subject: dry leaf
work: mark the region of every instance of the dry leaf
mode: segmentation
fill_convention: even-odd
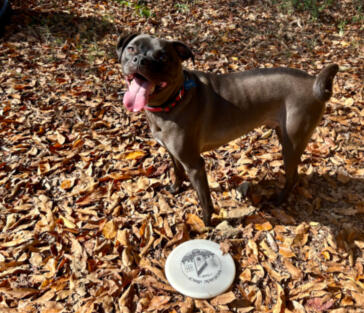
[[[69,190],[70,189],[74,186],[75,180],[75,178],[71,179],[67,179],[63,180],[61,184],[60,185],[61,188],[65,190]]]
[[[273,279],[278,282],[280,282],[284,279],[288,279],[289,277],[290,276],[286,274],[282,274],[282,275],[272,268],[271,265],[267,262],[262,262],[262,265],[271,277]]]
[[[135,151],[131,152],[125,155],[125,159],[128,160],[132,160],[139,159],[145,156],[147,154],[143,151]]]
[[[8,296],[10,296],[14,298],[21,299],[27,297],[31,295],[34,295],[39,293],[39,290],[30,288],[6,288],[0,287],[0,291]]]
[[[163,196],[159,196],[158,203],[161,214],[166,213],[170,213],[172,210],[168,203]]]
[[[220,295],[216,297],[211,300],[211,304],[217,306],[217,305],[221,305],[228,304],[234,301],[236,298],[233,292],[231,291]]]
[[[330,299],[328,300],[324,298],[314,298],[312,299],[308,299],[306,303],[306,307],[313,309],[316,312],[322,312],[326,311],[332,307],[334,305],[335,301],[334,299]]]
[[[115,238],[117,233],[117,229],[116,225],[113,220],[110,220],[103,226],[102,231],[103,236],[107,239],[113,239]]]
[[[245,269],[239,276],[240,280],[244,281],[242,282],[247,282],[251,281],[252,275],[250,270],[249,269]]]
[[[362,295],[362,293],[352,292],[352,295],[355,301],[356,306],[359,307],[364,307],[364,299]]]
[[[200,232],[198,233],[204,232],[205,228],[205,225],[201,218],[194,214],[190,213],[188,215],[187,213],[187,218],[186,222],[189,226],[190,225],[191,230],[193,231]]]
[[[288,271],[291,275],[293,279],[297,280],[301,279],[303,275],[301,270],[292,264],[290,260],[285,258],[284,261],[284,265]]]
[[[227,211],[223,209],[221,210],[220,211],[220,216],[225,219],[229,219],[242,218],[251,214],[255,212],[256,210],[256,208],[252,206],[248,206],[250,207],[238,208]]]
[[[121,230],[117,230],[116,238],[116,242],[122,246],[127,247],[129,246],[129,230],[127,229],[123,229]]]
[[[125,250],[124,248],[121,256],[122,262],[125,267],[130,267],[133,263],[133,257],[130,252],[129,249],[126,248]]]
[[[227,254],[227,252],[228,254],[231,248],[231,243],[227,240],[223,240],[225,241],[221,242],[219,246],[220,246],[220,250],[221,250],[223,255]]]
[[[167,237],[171,238],[173,237],[173,233],[169,225],[169,223],[166,217],[163,221],[163,226],[165,233]]]
[[[276,260],[277,256],[277,254],[270,248],[265,240],[262,240],[259,245],[264,254],[266,255],[271,262],[274,262]]]
[[[165,276],[162,270],[159,269],[152,265],[150,261],[148,259],[144,258],[141,258],[143,259],[139,262],[139,266],[153,273],[157,278],[161,280],[165,283],[169,284],[169,283],[165,277]]]
[[[18,233],[16,236],[18,238],[2,243],[0,243],[0,247],[3,248],[14,247],[22,244],[28,242],[28,241],[33,239],[33,237],[34,237],[32,233],[23,231],[23,232]]]
[[[363,309],[364,271],[361,252],[363,248],[363,134],[364,122],[362,64],[360,12],[348,1],[341,1],[339,11],[335,2],[326,1],[323,9],[281,5],[284,1],[228,1],[222,2],[192,1],[107,1],[47,1],[10,1],[14,12],[0,40],[0,313],[59,313],[72,310],[76,313],[112,312],[128,313],[165,312],[175,313],[262,312],[305,313],[314,312],[357,312]],[[219,148],[203,153],[213,201],[218,206],[212,220],[216,228],[204,227],[200,213],[201,206],[195,191],[187,179],[178,195],[165,191],[174,176],[168,151],[153,139],[144,113],[127,112],[122,104],[122,95],[128,87],[114,48],[117,43],[116,28],[126,34],[135,31],[170,37],[174,33],[193,50],[197,62],[185,61],[186,69],[220,74],[257,68],[288,67],[301,69],[315,77],[328,63],[340,63],[340,71],[333,81],[333,94],[301,157],[299,182],[285,203],[278,207],[265,200],[285,185],[285,174],[279,137],[272,127],[259,127]],[[164,265],[167,257],[176,246],[188,240],[197,238],[214,240],[231,253],[240,270],[230,292],[214,300],[194,300],[177,293],[164,278]],[[321,22],[331,16],[346,25]]]
[[[184,301],[180,303],[180,309],[181,313],[192,313],[194,308],[194,304],[192,299],[190,297],[186,297]]]
[[[238,235],[241,231],[241,230],[235,227],[231,226],[228,222],[229,221],[224,221],[217,225],[215,229],[221,233],[221,236],[229,238]]]
[[[295,253],[292,252],[291,249],[282,245],[280,245],[279,248],[279,255],[280,253],[283,257],[287,258],[291,258],[296,256]]]
[[[45,304],[45,306],[41,309],[40,313],[61,313],[65,309],[63,305],[60,303],[50,301]]]
[[[276,303],[273,308],[272,312],[275,313],[281,313],[285,312],[286,303],[285,294],[283,289],[280,284],[276,283],[277,294],[277,298]]]
[[[170,296],[154,296],[151,300],[148,307],[148,311],[152,311],[157,310],[161,307],[160,306],[169,302],[171,298]]]
[[[283,223],[289,225],[294,225],[296,222],[294,218],[286,213],[284,210],[278,209],[274,209],[273,211],[272,209],[272,214]]]
[[[76,229],[77,228],[76,224],[72,222],[69,218],[63,217],[65,216],[60,215],[60,219],[63,223],[65,227],[72,229]]]
[[[262,224],[255,224],[255,229],[257,230],[264,231],[268,231],[272,229],[273,228],[271,224],[269,223],[271,222],[266,222]]]

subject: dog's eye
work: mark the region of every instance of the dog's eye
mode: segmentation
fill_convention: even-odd
[[[162,62],[166,62],[168,59],[168,57],[166,53],[161,53],[158,58],[160,58],[158,59]]]
[[[128,48],[127,46],[127,51],[131,53],[134,53],[135,52],[135,48],[131,46],[129,46]]]

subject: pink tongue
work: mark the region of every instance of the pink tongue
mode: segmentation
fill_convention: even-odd
[[[126,108],[130,111],[137,112],[142,110],[148,102],[148,98],[154,85],[151,82],[137,78],[134,78],[131,82],[128,89],[123,98],[123,102]]]

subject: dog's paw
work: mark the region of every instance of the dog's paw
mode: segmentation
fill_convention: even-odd
[[[212,225],[211,216],[203,216],[203,221],[206,227],[211,227]]]
[[[287,196],[288,196],[284,189],[281,192],[274,194],[269,198],[269,200],[273,205],[278,206],[280,205],[287,200]]]
[[[166,190],[169,192],[174,195],[179,194],[182,190],[181,185],[170,185],[166,187]]]
[[[211,227],[212,225],[212,218],[213,208],[211,208],[208,210],[202,209],[202,218],[204,223],[206,227]]]

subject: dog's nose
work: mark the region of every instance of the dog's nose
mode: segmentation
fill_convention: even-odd
[[[141,55],[138,55],[134,57],[132,61],[133,61],[134,64],[139,65],[146,65],[147,63],[147,61],[145,57]]]
[[[144,57],[142,56],[135,56],[132,61],[134,64],[145,65],[146,63],[146,61]]]

